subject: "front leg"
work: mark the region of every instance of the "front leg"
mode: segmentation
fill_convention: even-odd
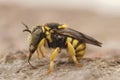
[[[40,48],[40,52],[44,58],[46,55],[46,48],[44,47],[45,48]]]
[[[40,58],[45,57],[45,53],[46,55],[45,51],[42,51],[41,47],[42,49],[42,47],[45,43],[45,38],[43,38],[39,43],[37,49],[37,53],[38,59],[42,59]]]
[[[36,53],[39,60],[42,59],[42,53],[41,55],[40,50],[41,49],[37,48]]]

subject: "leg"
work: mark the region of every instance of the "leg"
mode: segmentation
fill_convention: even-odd
[[[42,50],[40,47],[40,51],[43,57],[45,57],[46,53],[45,48]]]
[[[67,42],[67,44],[68,50],[72,58],[74,63],[76,64],[74,65],[81,67],[82,65],[78,63],[77,59],[75,55],[76,54],[74,49],[71,43],[69,42]]]
[[[72,58],[71,55],[68,57],[68,62],[70,63],[74,63]]]
[[[42,54],[40,52],[39,48],[37,48],[36,53],[39,60],[42,59]]]
[[[41,50],[42,45],[46,44],[45,43],[45,38],[43,38],[38,45],[37,49],[37,53],[38,59],[42,59],[40,58],[45,57],[45,53]]]
[[[52,53],[50,57],[50,65],[48,73],[51,73],[53,70],[54,64],[54,60],[56,56],[60,49],[58,46]]]

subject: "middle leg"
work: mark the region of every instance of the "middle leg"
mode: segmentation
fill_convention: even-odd
[[[60,50],[60,48],[58,46],[52,53],[50,57],[50,65],[48,73],[51,73],[53,70],[54,64],[54,60],[57,54]]]

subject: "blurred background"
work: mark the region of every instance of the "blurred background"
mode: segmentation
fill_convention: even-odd
[[[91,36],[104,44],[101,48],[95,46],[89,45],[87,45],[87,52],[85,56],[88,57],[107,57],[118,56],[120,51],[120,5],[120,1],[118,0],[0,0],[0,54],[5,53],[13,53],[20,50],[20,51],[24,51],[24,50],[28,51],[28,44],[27,39],[28,33],[23,33],[22,31],[25,27],[20,23],[23,22],[31,27],[37,24],[43,24],[49,22],[53,22],[64,23],[68,25],[70,27],[83,33]]]

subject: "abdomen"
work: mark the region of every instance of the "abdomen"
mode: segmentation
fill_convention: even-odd
[[[75,53],[75,55],[78,60],[79,60],[84,56],[85,52],[86,46],[85,42],[81,39],[82,40],[79,40],[69,37],[66,38],[70,40],[67,41],[71,41],[70,42],[73,46],[75,50],[76,55]]]

